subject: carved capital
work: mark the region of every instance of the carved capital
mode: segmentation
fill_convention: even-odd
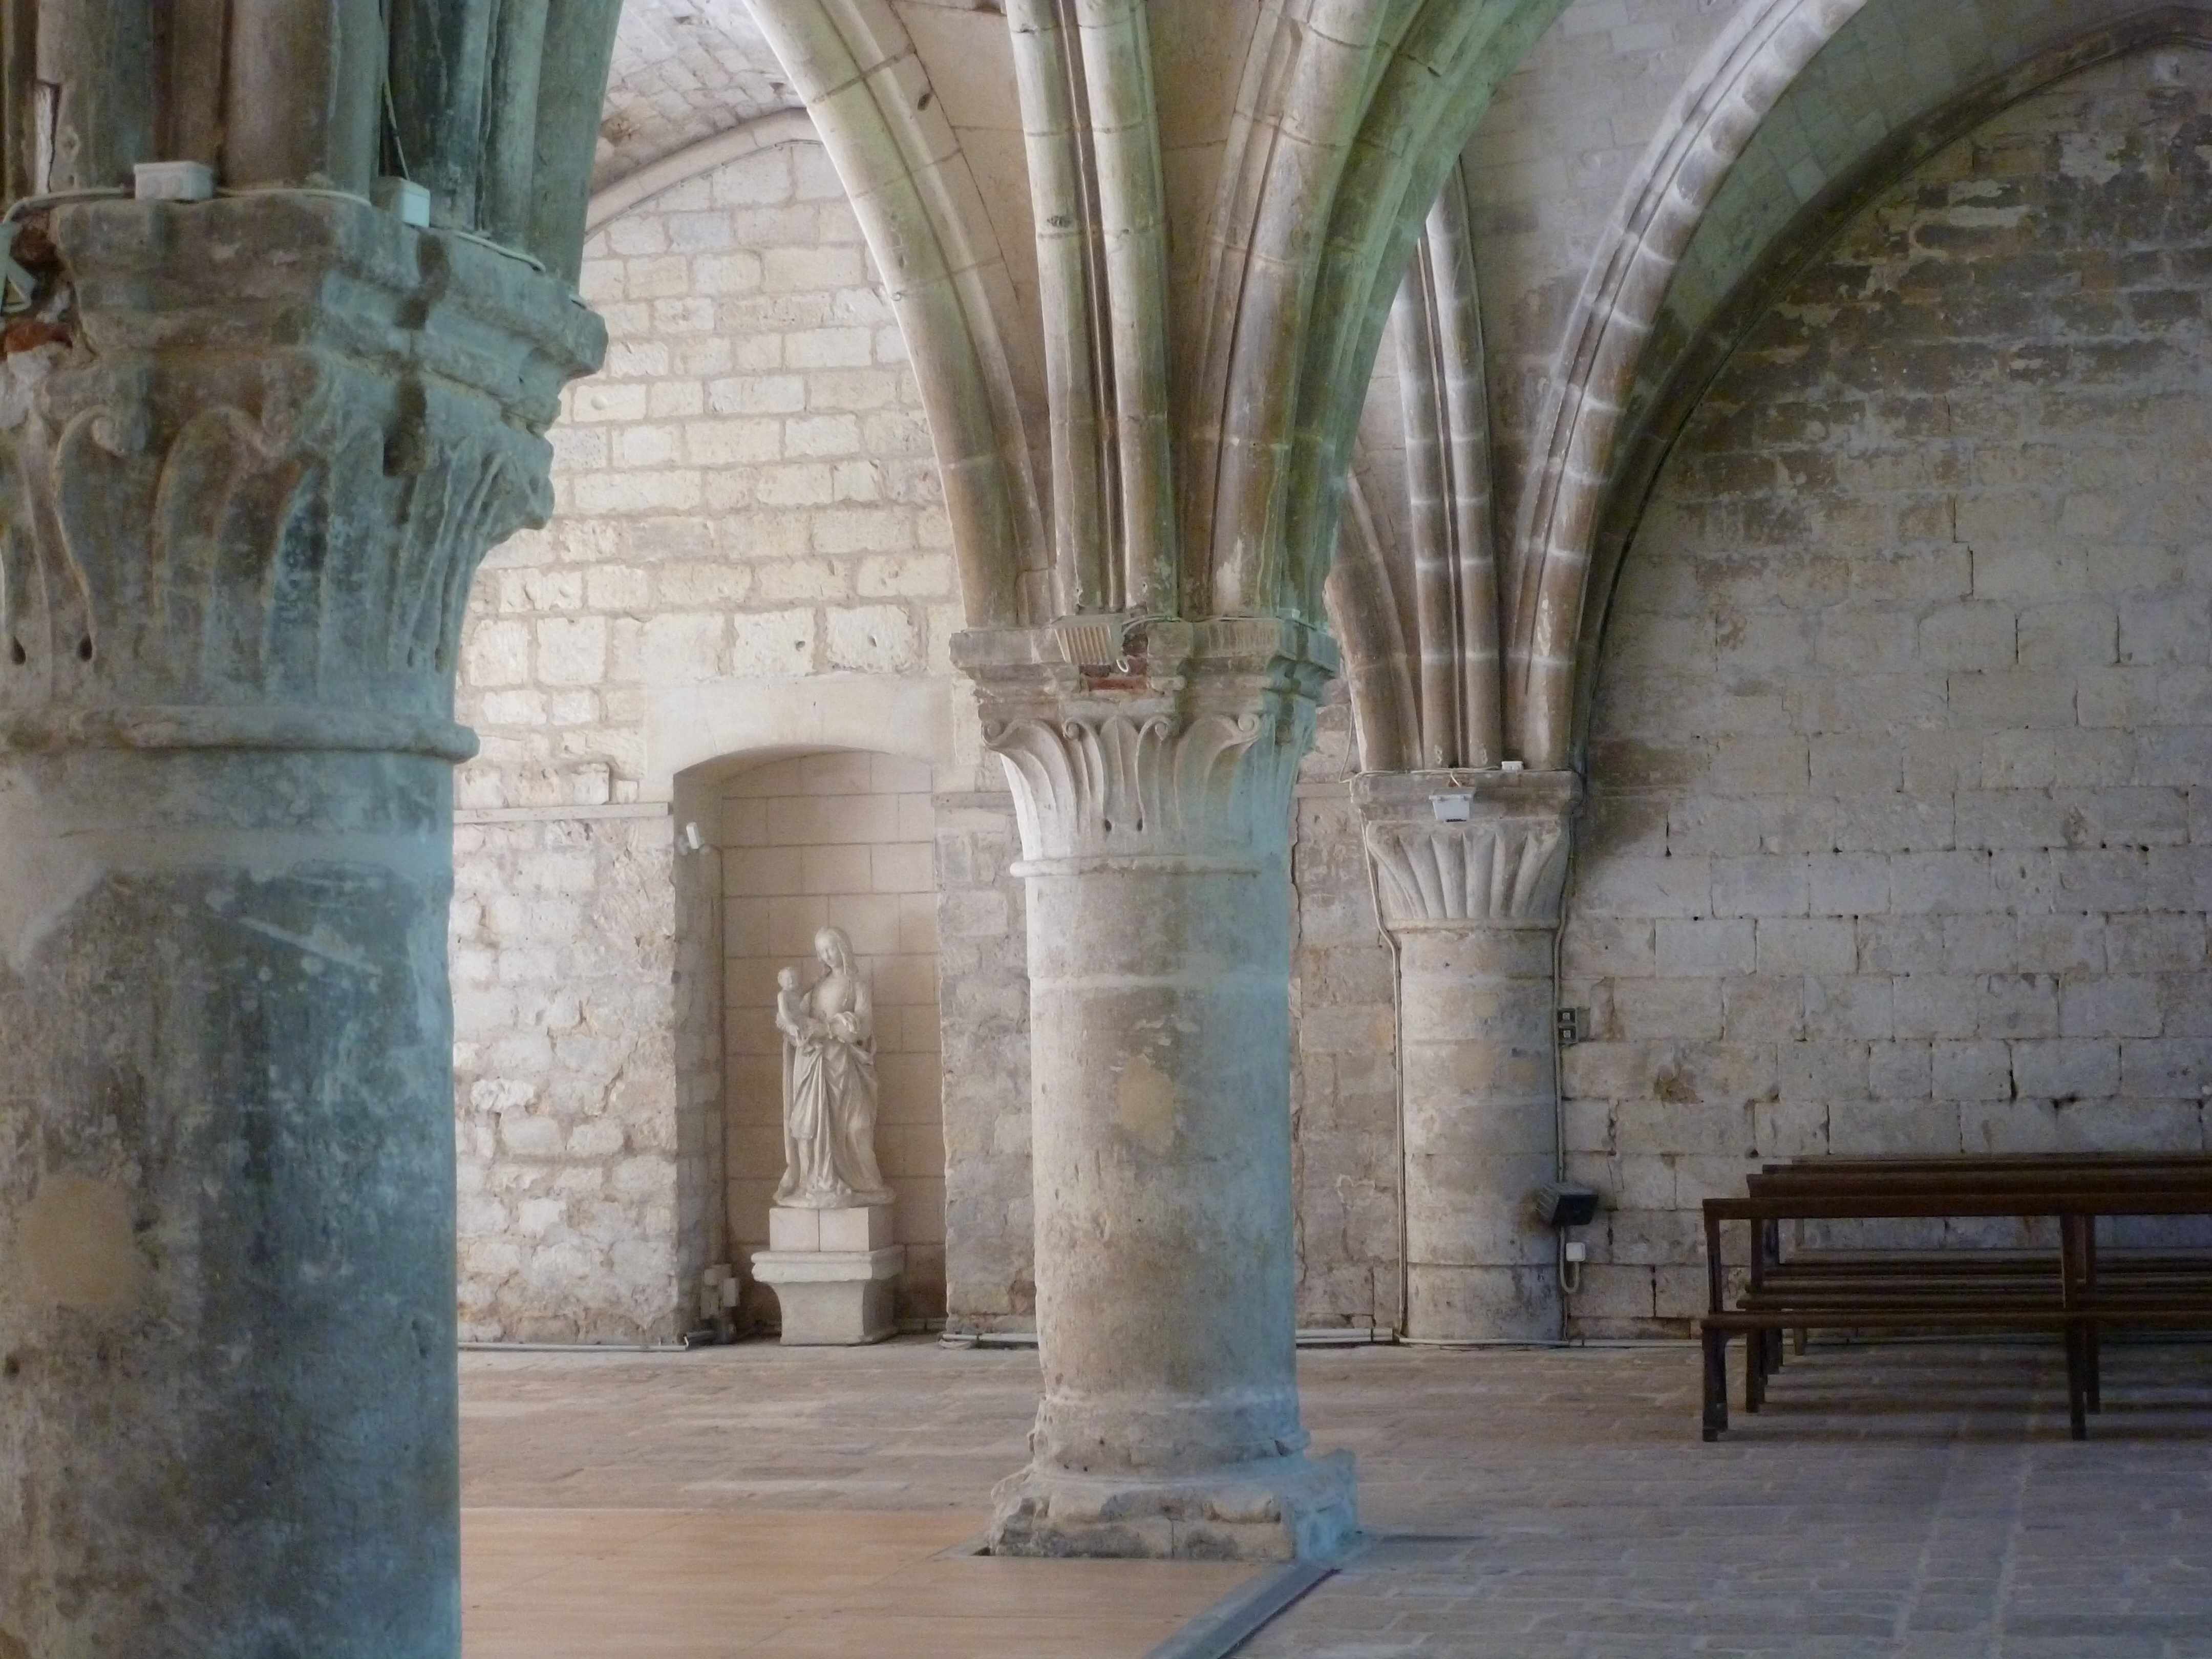
[[[1384,926],[1394,932],[1476,925],[1540,930],[1559,927],[1570,854],[1571,819],[1581,799],[1581,780],[1572,772],[1519,773],[1484,771],[1363,775],[1353,781],[1353,799],[1361,816],[1365,848],[1376,871]]]
[[[1337,665],[1334,645],[1323,633],[1272,618],[1226,618],[1200,622],[1087,617],[1055,628],[965,634],[956,641],[955,659],[979,685],[985,744],[1002,758],[1015,799],[1028,873],[1068,873],[1081,868],[1170,861],[1185,867],[1255,869],[1287,854],[1290,799],[1299,762],[1312,738],[1316,698]]]
[[[522,260],[335,197],[274,193],[197,204],[81,202],[55,210],[38,329],[0,365],[0,748],[33,749],[86,744],[393,749],[454,756],[472,746],[451,720],[454,658],[469,583],[489,548],[550,512],[549,426],[563,381],[593,367],[605,344],[601,325],[561,286]]]

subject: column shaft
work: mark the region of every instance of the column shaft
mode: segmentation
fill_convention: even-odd
[[[459,1642],[451,1024],[443,954],[451,873],[449,763],[432,757],[112,750],[0,757],[0,982],[16,1132],[0,1138],[0,1237],[12,1241],[0,1287],[0,1654],[449,1659]]]
[[[1552,931],[1475,927],[1407,931],[1401,938],[1401,1069],[1405,1133],[1408,1334],[1426,1339],[1552,1340],[1561,1334],[1554,1238],[1531,1212],[1534,1194],[1554,1177],[1557,1098],[1552,1057]]]
[[[1574,775],[1483,772],[1365,775],[1354,784],[1388,928],[1399,952],[1408,1336],[1435,1341],[1550,1341],[1563,1334],[1555,1235],[1537,1216],[1534,1194],[1558,1173],[1553,953],[1569,850],[1568,823],[1580,790]],[[1467,814],[1455,822],[1438,817],[1439,798]]]
[[[1028,1469],[1000,1486],[994,1548],[1006,1553],[1280,1559],[1334,1552],[1357,1528],[1348,1457],[1308,1461],[1297,1400],[1289,1098],[1288,825],[1291,782],[1311,733],[1312,697],[1328,665],[1326,641],[1271,620],[1139,623],[1098,645],[1087,629],[963,637],[961,657],[984,691],[984,738],[1006,761],[1024,834],[1032,990],[1033,1139],[1039,1333],[1046,1385]]]
[[[1079,1473],[1183,1473],[1302,1450],[1295,1375],[1288,1054],[1288,883],[1279,861],[1249,870],[1212,872],[1144,867],[1029,877],[1038,1314],[1046,1390],[1034,1444],[1040,1461]]]
[[[278,192],[198,204],[75,203],[47,216],[40,315],[59,320],[9,358],[0,423],[0,1659],[457,1659],[459,1649],[452,1024],[446,968],[453,763],[474,744],[452,721],[452,674],[467,583],[487,548],[549,507],[547,425],[562,382],[597,359],[600,327],[559,285],[487,247],[427,236],[359,202]]]

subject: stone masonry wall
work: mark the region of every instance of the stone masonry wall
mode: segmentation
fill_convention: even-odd
[[[1701,1297],[1694,1206],[1768,1156],[2204,1146],[2212,1060],[2207,909],[2212,908],[2212,393],[2205,349],[2212,263],[2212,66],[2195,53],[2130,58],[2047,90],[1933,159],[1876,203],[1794,287],[1712,389],[1670,463],[1629,560],[1613,613],[1589,757],[1594,796],[1570,899],[1565,1000],[1591,1008],[1599,1040],[1567,1052],[1568,1125],[1575,1170],[1611,1195],[1575,1318],[1585,1334],[1680,1330]]]
[[[1540,417],[1565,330],[1601,237],[1621,210],[1623,193],[1686,80],[1736,9],[1733,0],[1574,0],[1498,89],[1465,155],[1475,204],[1474,237],[1488,349],[1498,522],[1510,529],[1516,520],[1533,426]]]
[[[1029,1135],[1030,1088],[1026,918],[1023,883],[1011,873],[1020,848],[1012,798],[1004,793],[939,793],[935,806],[946,1193],[945,1232],[948,1330],[959,1334],[1034,1329],[1033,1207]]]
[[[686,1328],[693,1290],[682,1255],[684,1060],[678,1031],[677,861],[668,809],[607,808],[558,819],[464,811],[455,830],[456,890],[452,927],[459,1146],[460,1314],[463,1340],[632,1343],[674,1340]]]
[[[581,290],[610,328],[605,369],[571,386],[554,432],[556,518],[547,531],[516,537],[489,561],[471,607],[462,664],[462,715],[480,732],[484,753],[461,775],[464,806],[542,806],[636,799],[648,775],[648,717],[655,695],[720,680],[846,672],[907,675],[950,672],[949,640],[959,625],[949,538],[926,424],[897,328],[872,276],[856,222],[817,146],[767,149],[678,186],[615,220],[586,243]]]
[[[1291,988],[1294,1041],[1292,1112],[1300,1327],[1395,1328],[1401,1317],[1404,1285],[1399,1232],[1400,1146],[1394,963],[1377,922],[1360,831],[1346,781],[1358,769],[1347,705],[1340,696],[1322,708],[1315,749],[1305,760],[1297,799],[1293,866],[1296,888]]]
[[[614,220],[586,243],[582,288],[611,330],[606,368],[569,389],[555,442],[556,520],[497,550],[474,588],[464,638],[458,714],[482,734],[483,755],[460,772],[454,946],[465,1334],[475,1339],[624,1342],[673,1339],[691,1319],[697,1269],[722,1258],[717,952],[713,949],[715,854],[677,854],[681,823],[715,814],[683,804],[655,758],[671,699],[719,686],[855,673],[949,680],[948,640],[959,625],[949,542],[927,433],[902,342],[839,184],[817,145],[766,149],[668,191]]]

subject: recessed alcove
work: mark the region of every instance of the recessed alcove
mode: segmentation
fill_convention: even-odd
[[[804,985],[821,972],[812,957],[817,931],[831,925],[847,932],[872,995],[880,1105],[876,1145],[883,1175],[895,1194],[895,1239],[908,1251],[897,1308],[902,1324],[921,1328],[945,1318],[945,1160],[939,1027],[937,899],[931,769],[926,762],[860,751],[835,750],[776,758],[726,773],[720,787],[724,941],[724,1109],[729,1249],[738,1264],[768,1243],[768,1215],[783,1167],[781,1042],[773,1020],[778,969],[796,965]],[[777,1316],[774,1295],[748,1282],[745,1310],[750,1321],[771,1325]]]

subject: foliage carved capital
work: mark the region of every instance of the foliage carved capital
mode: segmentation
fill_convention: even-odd
[[[1237,617],[1196,622],[1085,617],[1053,628],[964,634],[956,644],[956,659],[978,685],[986,745],[1002,759],[1015,799],[1028,873],[1071,873],[1124,863],[1255,870],[1287,854],[1291,797],[1299,763],[1312,739],[1316,700],[1336,665],[1334,645],[1319,631],[1278,619]]]
[[[1363,775],[1352,781],[1366,850],[1376,872],[1384,926],[1394,932],[1443,927],[1554,928],[1559,925],[1571,848],[1571,823],[1581,798],[1581,779],[1573,772],[1454,771]]]
[[[564,381],[597,363],[603,329],[556,282],[489,246],[417,229],[347,198],[275,192],[188,205],[125,201],[77,203],[54,211],[37,325],[0,366],[0,747],[199,746],[342,747],[465,754],[471,740],[451,724],[453,665],[470,580],[489,548],[550,513],[549,426]]]

